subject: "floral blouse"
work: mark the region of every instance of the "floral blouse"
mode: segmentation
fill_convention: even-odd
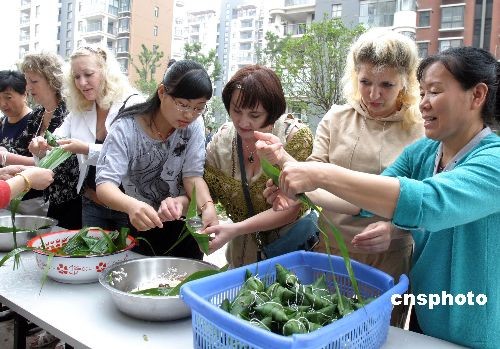
[[[76,155],[73,155],[54,170],[54,182],[48,188],[44,190],[44,196],[45,200],[50,200],[51,204],[60,204],[75,198],[78,196],[76,189],[76,185],[79,177],[79,169]],[[33,111],[26,128],[17,140],[18,147],[23,152],[15,152],[21,155],[28,156],[32,156],[28,149],[29,144],[33,138],[39,135],[43,136],[43,134],[39,134],[42,126],[43,116],[45,109],[39,105]],[[65,102],[61,101],[54,112],[48,127],[48,131],[52,132],[62,124],[68,112]]]

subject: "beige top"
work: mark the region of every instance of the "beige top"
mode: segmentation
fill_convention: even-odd
[[[236,148],[236,131],[233,124],[230,122],[223,125],[208,144],[204,178],[208,186],[213,199],[220,202],[233,222],[239,222],[246,219],[248,212],[242,188],[238,156]],[[303,161],[311,154],[313,137],[309,128],[291,115],[283,115],[275,123],[271,132],[279,138],[286,150],[298,160]],[[255,262],[257,253],[257,246],[254,234],[249,234],[242,236],[238,236],[229,243],[227,252],[228,262],[235,267]],[[249,180],[249,190],[255,213],[263,212],[271,207],[265,200],[262,194],[268,177],[261,170]],[[265,244],[271,242],[277,238],[277,233],[274,231],[261,234]],[[288,137],[295,128],[296,132],[290,138]]]
[[[340,106],[334,105],[323,118],[319,124],[317,129],[312,153],[307,160],[329,163],[333,163],[340,166],[357,171],[374,174],[379,174],[396,159],[398,155],[402,152],[403,148],[423,136],[424,131],[422,122],[412,125],[408,130],[404,130],[402,126],[403,115],[407,109],[401,110],[390,116],[382,119],[374,119],[359,105],[344,105]],[[351,252],[363,253],[360,250],[353,248],[350,242],[354,236],[362,231],[368,224],[385,219],[378,216],[369,218],[340,214],[325,210],[324,212],[336,226],[342,234],[348,247]],[[399,249],[412,243],[411,234],[399,232],[394,235],[389,250]],[[324,240],[316,248],[322,252],[326,251]],[[335,246],[334,238],[330,238],[330,245]]]

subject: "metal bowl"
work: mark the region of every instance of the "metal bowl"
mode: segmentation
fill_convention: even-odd
[[[190,316],[191,312],[189,307],[181,300],[179,296],[148,296],[133,294],[129,292],[165,275],[169,277],[182,276],[188,276],[194,272],[202,270],[213,269],[219,269],[215,265],[202,261],[184,258],[172,257],[150,257],[126,261],[115,265],[105,270],[99,277],[99,281],[110,293],[115,304],[120,311],[132,317],[144,320],[153,321],[165,321],[183,318]]]
[[[57,225],[57,220],[48,217],[27,215],[15,215],[15,225],[18,230],[16,233],[16,238],[17,246],[22,246],[26,245],[27,241],[37,234],[44,233],[50,231],[53,227]],[[5,233],[0,233],[0,251],[9,251],[15,248],[14,243],[13,232],[7,232]],[[0,227],[12,227],[11,215],[5,215],[0,217]]]

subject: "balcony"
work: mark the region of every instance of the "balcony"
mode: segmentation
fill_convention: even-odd
[[[283,35],[288,36],[286,35],[296,36],[300,36],[306,33],[307,27],[306,23],[291,23],[283,26]]]
[[[118,16],[118,7],[107,5],[104,3],[99,3],[97,4],[93,4],[93,6],[86,6],[82,8],[81,15],[82,18],[94,18],[111,17],[116,19]]]
[[[30,17],[24,17],[26,18],[21,18],[20,21],[20,27],[30,26]]]
[[[285,0],[285,4],[284,5],[285,7],[302,6],[310,6],[310,5],[314,6],[315,4],[315,0]]]

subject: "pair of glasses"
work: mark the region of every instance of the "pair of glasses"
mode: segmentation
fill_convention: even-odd
[[[188,112],[192,114],[194,116],[199,116],[204,114],[207,110],[207,105],[206,105],[201,108],[192,107],[178,101],[174,97],[169,95],[172,99],[174,103],[175,107],[175,109],[181,112]]]

